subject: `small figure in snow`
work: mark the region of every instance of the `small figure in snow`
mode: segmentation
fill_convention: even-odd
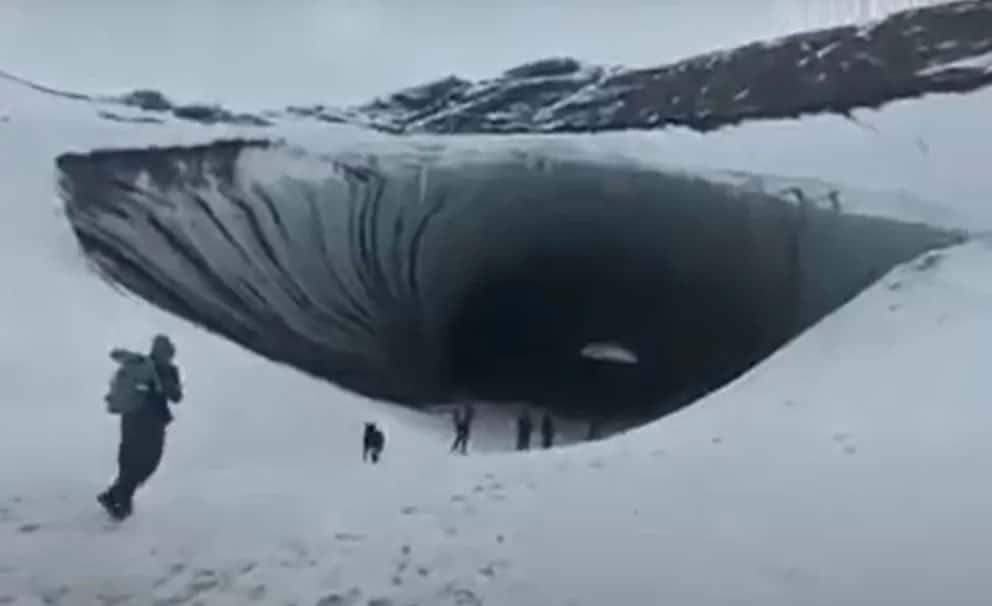
[[[112,485],[98,496],[98,501],[114,519],[122,520],[132,515],[134,495],[137,489],[149,479],[159,466],[164,451],[166,427],[173,419],[168,402],[179,403],[183,397],[179,371],[173,363],[176,348],[167,336],[159,335],[154,338],[150,353],[146,355],[120,349],[113,350],[109,356],[119,365],[105,399],[110,413],[120,415],[120,442],[118,452],[118,475]]]
[[[542,446],[545,450],[551,448],[554,444],[555,432],[553,420],[549,412],[545,411],[542,418],[540,427],[542,442]]]
[[[456,409],[453,413],[453,418],[455,433],[455,439],[451,447],[451,453],[457,452],[463,455],[467,454],[467,448],[471,432],[471,428],[475,413],[474,408],[470,405],[465,405],[462,409]]]
[[[528,411],[522,411],[517,420],[517,442],[516,447],[518,451],[529,450],[530,446],[531,437],[533,429],[533,423]]]
[[[589,423],[586,438],[587,441],[592,441],[600,439],[601,435],[601,428],[599,420],[594,420]]]
[[[385,445],[385,436],[383,432],[376,427],[375,423],[365,423],[365,428],[363,438],[363,451],[362,460],[367,462],[370,458],[373,464],[378,463],[380,457]]]

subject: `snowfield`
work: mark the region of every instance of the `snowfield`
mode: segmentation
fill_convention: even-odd
[[[693,606],[988,605],[992,592],[992,483],[987,479],[992,450],[992,240],[984,237],[896,268],[865,292],[737,381],[673,416],[609,440],[523,455],[490,452],[464,458],[448,456],[448,420],[360,398],[263,360],[107,286],[89,269],[57,204],[52,159],[61,152],[105,146],[192,143],[251,132],[234,126],[123,124],[101,120],[91,108],[0,81],[0,264],[0,382],[4,415],[0,424],[0,606],[178,605],[375,606],[592,606],[632,604]],[[108,523],[94,498],[115,472],[117,420],[103,413],[102,395],[112,368],[106,354],[113,345],[140,348],[160,330],[173,336],[188,395],[170,429],[163,467],[137,497],[137,516],[118,527]],[[926,191],[926,205],[881,202],[885,215],[922,208],[926,216],[983,232],[991,205],[973,154],[957,184],[971,193],[937,200],[944,173],[909,175],[910,189]],[[786,144],[763,155],[728,144],[734,136],[773,141],[775,124],[720,132],[714,141],[729,150],[707,168],[765,170],[787,156]],[[809,158],[837,157],[823,178],[843,173],[843,148],[859,138],[909,151],[907,138],[879,137],[847,123],[831,149],[811,150]],[[381,466],[360,463],[360,425],[370,419],[383,424],[388,442]],[[698,136],[675,133],[648,151],[658,155],[691,139],[687,164],[703,165],[706,149]],[[933,97],[894,109],[904,124],[912,106],[934,112],[940,101],[971,104],[974,125],[989,94],[964,101]],[[862,160],[881,154],[877,148],[857,156],[859,186],[870,189],[872,173]],[[932,148],[933,168],[951,161],[947,136]],[[891,183],[902,165],[888,155],[877,181]],[[794,178],[817,175],[794,154],[786,163]],[[801,141],[799,124],[781,127],[782,141]],[[840,129],[811,118],[815,133]],[[501,438],[495,428],[480,439],[494,446]],[[919,127],[938,138],[937,118]],[[956,113],[957,137],[972,136]],[[727,161],[749,154],[748,166]]]

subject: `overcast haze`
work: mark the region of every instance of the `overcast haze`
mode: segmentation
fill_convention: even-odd
[[[258,0],[239,2],[216,0],[179,0],[163,2],[124,0],[4,0],[0,5],[0,67],[36,80],[86,92],[110,92],[138,87],[157,87],[181,100],[233,101],[243,109],[306,102],[351,103],[449,73],[475,77],[490,76],[510,66],[548,55],[567,54],[596,62],[651,65],[716,48],[925,2],[921,0],[649,0],[543,0],[392,2],[370,0],[360,3],[341,0]],[[300,74],[323,74],[301,79]]]

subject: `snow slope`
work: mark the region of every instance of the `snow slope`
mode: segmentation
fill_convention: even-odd
[[[612,440],[544,453],[448,458],[445,422],[357,398],[268,363],[108,288],[88,271],[59,212],[52,185],[52,159],[60,152],[110,145],[188,143],[243,133],[235,127],[125,125],[102,121],[80,105],[4,85],[0,145],[0,209],[0,273],[7,287],[0,299],[0,378],[4,391],[0,444],[0,604],[276,604],[513,605],[684,604],[688,605],[987,604],[992,585],[987,573],[992,543],[992,486],[984,480],[992,451],[987,361],[992,353],[992,246],[982,239],[901,268],[740,380],[676,415]],[[103,353],[113,345],[138,346],[160,329],[175,336],[190,395],[178,412],[163,470],[139,497],[138,517],[109,531],[92,498],[112,472],[116,429],[98,401],[110,369]],[[381,468],[360,467],[355,454],[360,423],[371,418],[383,421],[391,443]],[[764,125],[764,141],[802,141],[801,126]],[[945,200],[955,211],[984,213],[982,191],[973,199]],[[724,157],[710,158],[709,169],[741,168]],[[716,139],[725,145],[741,128]],[[938,195],[940,178],[927,182]],[[661,136],[659,147],[678,143]],[[897,163],[885,177],[896,180]]]
[[[448,432],[447,422],[367,402],[266,363],[136,301],[113,292],[87,268],[57,207],[52,188],[52,155],[58,149],[121,137],[121,129],[79,119],[68,106],[37,96],[21,98],[13,121],[5,124],[0,140],[6,160],[3,213],[18,220],[4,222],[0,236],[3,248],[0,272],[6,282],[0,337],[0,374],[3,378],[5,419],[0,435],[4,535],[0,542],[0,596],[8,591],[34,593],[35,557],[48,557],[51,547],[32,535],[16,533],[33,524],[83,537],[102,528],[101,517],[93,507],[93,491],[112,477],[116,435],[114,420],[100,414],[99,397],[106,385],[110,365],[104,353],[117,344],[143,349],[150,335],[163,330],[175,336],[188,388],[193,395],[179,411],[168,460],[157,487],[149,490],[142,504],[150,517],[171,510],[175,527],[197,534],[209,533],[218,519],[248,520],[271,511],[273,502],[281,503],[280,514],[260,519],[257,534],[309,519],[295,510],[327,513],[324,504],[301,495],[287,503],[287,483],[306,491],[302,477],[322,491],[324,486],[352,484],[356,466],[340,468],[330,464],[336,458],[354,460],[362,421],[382,421],[392,444],[417,452],[434,450]],[[88,587],[91,571],[77,564],[93,546],[85,541],[52,572],[66,584],[75,573]],[[413,455],[392,463],[415,479],[425,467]],[[211,503],[236,498],[239,517],[231,518],[228,507],[214,508]],[[187,514],[194,509],[213,510],[220,515],[201,516],[201,527]],[[15,101],[16,91],[5,91],[5,100]],[[242,534],[243,526],[233,525],[230,535]],[[131,131],[131,140],[142,139],[141,131]],[[287,401],[298,414],[285,414]],[[222,485],[238,493],[216,490]]]

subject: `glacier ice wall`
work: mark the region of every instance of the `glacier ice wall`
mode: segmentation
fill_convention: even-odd
[[[729,379],[844,302],[893,265],[960,239],[956,234],[921,225],[851,214],[830,207],[745,189],[682,172],[644,167],[524,142],[465,153],[441,144],[424,147],[395,139],[371,153],[323,154],[268,140],[228,140],[198,146],[95,151],[58,157],[60,188],[73,227],[85,251],[107,277],[148,300],[262,354],[366,395],[416,406],[469,395],[494,400],[532,401],[578,417],[642,418],[666,413],[684,403],[679,394],[709,388]],[[579,352],[590,342],[617,343],[635,353],[639,363],[619,365],[585,358]]]
[[[68,214],[86,251],[109,278],[156,303],[266,355],[365,394],[415,405],[468,395],[493,400],[528,400],[594,420],[637,420],[665,414],[739,373],[848,298],[896,262],[957,240],[957,235],[929,227],[849,214],[850,197],[810,201],[806,184],[747,187],[756,175],[689,174],[655,167],[640,148],[628,164],[606,158],[606,145],[585,156],[535,142],[559,133],[680,128],[708,135],[710,143],[674,135],[661,149],[666,162],[743,149],[722,168],[755,169],[739,159],[765,145],[762,137],[730,140],[727,126],[834,113],[871,129],[869,109],[939,92],[966,95],[992,84],[992,0],[967,0],[896,13],[878,21],[808,31],[645,67],[594,65],[563,57],[529,62],[482,81],[450,76],[351,107],[308,105],[248,115],[200,103],[175,104],[155,90],[97,97],[51,88],[0,71],[2,79],[91,106],[102,119],[161,127],[178,120],[239,127],[234,133],[293,133],[323,149],[324,141],[338,141],[340,124],[405,135],[364,148],[352,139],[330,156],[265,140],[223,142],[188,148],[118,150],[61,156],[59,165]],[[900,162],[875,162],[868,150],[834,164],[829,141],[815,140],[825,150],[796,176],[834,176],[867,159],[863,173]],[[927,167],[943,176],[904,182],[938,184],[943,203],[952,197],[946,161]],[[636,364],[581,355],[610,349]],[[861,210],[885,205],[880,196],[869,192]],[[912,144],[928,157],[931,143],[919,133]],[[978,123],[984,115],[976,101],[970,109]]]

